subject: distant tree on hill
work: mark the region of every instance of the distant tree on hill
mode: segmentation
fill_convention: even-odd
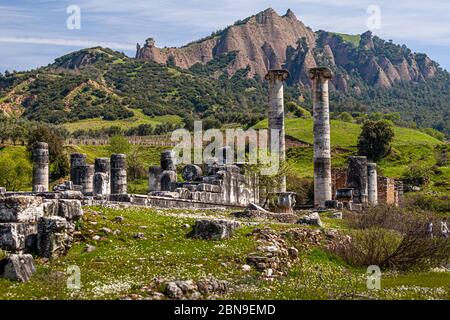
[[[377,161],[383,158],[389,153],[391,149],[390,145],[394,137],[394,132],[391,124],[387,121],[366,121],[362,128],[362,131],[359,137],[358,142],[358,151],[360,156],[366,156],[369,160],[373,161]]]
[[[339,119],[345,122],[347,122],[352,123],[354,119],[353,118],[351,114],[347,112],[343,112],[339,115]]]
[[[49,125],[37,124],[30,129],[28,135],[28,144],[27,148],[31,157],[32,148],[35,142],[47,142],[49,149],[49,159],[51,164],[50,171],[51,177],[54,179],[62,178],[68,175],[70,168],[68,157],[64,149],[64,141],[67,134],[66,130],[61,129],[57,127],[50,127]]]
[[[128,154],[131,150],[131,145],[127,139],[123,136],[119,135],[114,135],[116,136],[111,137],[109,141],[109,147],[108,149],[111,154]]]
[[[31,178],[32,170],[31,163],[23,155],[20,151],[15,151],[17,152],[8,153],[0,157],[0,185],[4,187],[10,191],[22,191],[31,184]]]

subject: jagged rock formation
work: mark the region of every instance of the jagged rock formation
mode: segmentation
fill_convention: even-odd
[[[315,43],[315,37],[314,32],[297,19],[293,12],[289,10],[284,16],[280,16],[272,9],[267,9],[212,36],[181,48],[156,48],[154,39],[148,39],[142,48],[138,47],[136,58],[152,60],[159,63],[167,63],[171,56],[178,67],[188,68],[197,63],[205,63],[221,55],[232,52],[239,52],[229,67],[229,72],[233,73],[238,70],[250,66],[252,75],[259,75],[263,77],[269,69],[279,68],[286,61],[286,50],[289,46],[294,47],[299,39],[305,38],[309,46],[314,47]]]
[[[173,63],[179,67],[187,69],[198,63],[204,64],[226,54],[236,53],[236,57],[228,66],[227,70],[230,75],[243,68],[250,67],[249,77],[257,75],[264,77],[268,70],[283,67],[289,70],[292,76],[289,83],[311,87],[311,81],[308,76],[308,70],[319,65],[329,67],[337,74],[332,84],[333,89],[347,91],[350,87],[349,83],[361,80],[366,84],[389,89],[396,81],[423,81],[434,76],[438,70],[438,65],[425,55],[412,53],[408,48],[395,45],[373,36],[370,31],[358,36],[348,36],[322,31],[314,32],[300,21],[290,9],[283,17],[279,15],[272,9],[268,9],[208,37],[180,48],[157,48],[153,38],[148,39],[142,48],[138,43],[136,58],[151,60],[160,64]],[[357,85],[352,86],[358,91]]]

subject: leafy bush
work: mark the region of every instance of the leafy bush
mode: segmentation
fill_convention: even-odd
[[[448,262],[450,255],[450,242],[443,238],[431,238],[427,233],[427,223],[434,218],[426,213],[385,206],[370,209],[363,214],[356,214],[350,215],[349,223],[354,229],[349,232],[351,240],[341,241],[328,248],[350,264],[361,267],[366,267],[370,265],[377,265],[383,268],[403,270],[418,269],[424,269]]]
[[[403,174],[404,181],[409,184],[415,185],[417,186],[421,186],[429,184],[431,175],[433,174],[432,169],[431,167],[425,165],[412,163],[405,170]]]
[[[450,212],[450,200],[448,196],[444,196],[440,197],[435,195],[427,195],[419,193],[415,193],[413,194],[409,194],[405,197],[404,202],[404,206],[408,208],[413,208],[435,212],[444,214]]]
[[[109,145],[108,150],[111,154],[128,154],[131,150],[131,145],[127,139],[123,136],[119,135],[114,135],[116,136],[111,137],[109,141]]]

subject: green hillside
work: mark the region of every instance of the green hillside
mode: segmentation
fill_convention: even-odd
[[[412,129],[398,127],[394,127],[395,136],[392,145],[392,153],[387,157],[378,163],[379,164],[380,172],[387,176],[400,179],[411,164],[415,164],[420,166],[431,167],[436,164],[436,158],[435,151],[438,146],[443,146],[442,142],[422,132]],[[298,172],[301,177],[313,178],[313,120],[309,119],[292,118],[286,120],[286,134],[295,139],[308,144],[312,146],[296,147],[288,151],[288,158],[294,169]],[[332,161],[333,167],[342,167],[346,165],[347,157],[356,154],[357,139],[361,131],[361,125],[335,120],[331,120],[331,139],[333,156]],[[441,174],[432,176],[432,181],[450,181],[450,167],[440,167]],[[254,128],[267,128],[268,121],[264,120],[257,124]]]

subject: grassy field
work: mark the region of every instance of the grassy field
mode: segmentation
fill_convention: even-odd
[[[134,109],[130,109],[134,114],[134,116],[130,118],[121,120],[109,121],[98,118],[82,120],[76,122],[68,123],[64,125],[71,133],[77,130],[82,130],[97,129],[113,127],[114,126],[119,127],[125,130],[134,127],[144,124],[149,124],[155,127],[160,124],[167,123],[181,123],[181,117],[173,115],[159,116],[151,117],[146,115],[140,110]]]
[[[378,292],[367,291],[365,271],[347,265],[317,245],[300,251],[301,258],[291,266],[287,276],[270,281],[264,280],[257,271],[242,272],[242,265],[246,263],[246,257],[253,252],[258,244],[248,233],[257,227],[263,227],[259,221],[252,226],[244,225],[238,229],[232,239],[224,241],[193,240],[186,235],[191,230],[184,225],[191,225],[200,217],[230,218],[230,212],[175,210],[134,209],[118,210],[95,207],[86,209],[82,222],[77,224],[82,236],[66,256],[49,262],[38,260],[38,271],[29,283],[23,284],[0,279],[0,299],[117,299],[134,293],[146,297],[146,292],[140,289],[153,284],[156,279],[173,280],[187,280],[214,277],[219,280],[228,280],[234,290],[219,299],[329,299],[348,298],[355,299],[359,297],[389,299],[448,299],[450,275],[446,273],[428,273],[386,274],[382,281],[382,290]],[[81,271],[82,290],[72,291],[66,288],[67,275],[66,271],[69,266],[78,266]],[[264,225],[280,231],[300,227],[297,225],[280,225],[264,221]],[[119,234],[106,234],[100,230],[105,227],[113,230],[120,230]],[[97,247],[92,253],[84,251],[88,244]],[[134,239],[135,233],[145,233],[145,239]],[[125,217],[122,223],[115,222],[116,215]],[[91,240],[94,235],[102,237],[97,241]],[[326,217],[324,226],[329,227]]]

